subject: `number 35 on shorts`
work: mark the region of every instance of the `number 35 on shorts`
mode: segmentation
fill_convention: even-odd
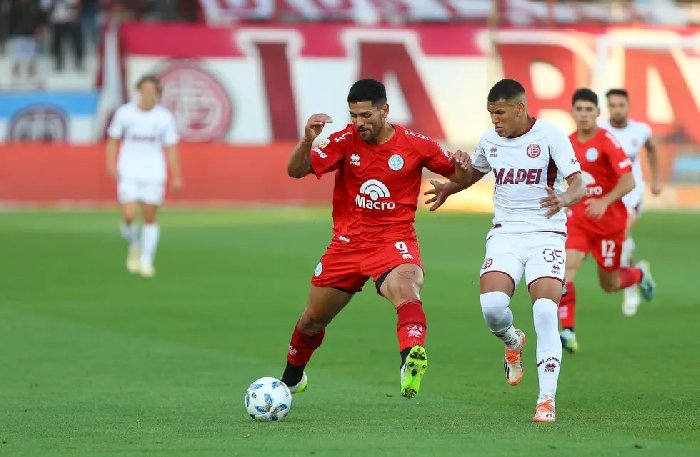
[[[562,273],[565,265],[566,259],[564,250],[550,248],[546,248],[542,250],[542,254],[544,261],[551,265],[551,272],[553,275],[560,276]]]

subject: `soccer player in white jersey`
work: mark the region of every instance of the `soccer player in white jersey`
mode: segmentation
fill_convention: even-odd
[[[640,157],[641,149],[645,148],[651,176],[650,190],[653,195],[659,195],[661,190],[657,152],[657,148],[651,137],[652,133],[648,124],[630,119],[629,114],[630,107],[628,94],[625,89],[610,89],[606,94],[610,119],[601,122],[601,127],[611,132],[619,141],[626,155],[632,162],[632,171],[635,181],[635,188],[623,197],[623,202],[627,208],[628,214],[626,236],[622,246],[621,267],[628,267],[632,265],[635,244],[632,235],[632,229],[641,214],[643,194],[645,186],[643,177]],[[633,286],[624,289],[622,310],[625,315],[630,316],[636,314],[640,303],[640,295],[637,287]]]
[[[157,102],[162,88],[158,78],[152,75],[146,75],[139,80],[136,86],[139,96],[137,101],[125,104],[118,108],[108,129],[108,140],[106,148],[108,174],[117,181],[117,193],[122,215],[121,234],[128,244],[127,270],[145,277],[155,276],[154,261],[160,230],[157,221],[157,212],[164,199],[167,173],[163,149],[165,149],[170,170],[170,182],[173,190],[178,191],[182,186],[177,144],[179,139],[173,115]],[[143,225],[140,235],[136,219],[139,206],[143,209]],[[117,159],[117,151],[120,140],[119,154]]]
[[[454,154],[458,163],[469,168],[472,174],[470,182],[466,184],[432,182],[434,187],[425,193],[434,195],[425,203],[432,203],[431,210],[438,209],[448,196],[470,186],[492,170],[495,176],[494,211],[493,227],[487,235],[485,259],[480,272],[480,301],[484,319],[491,332],[505,343],[505,376],[508,383],[514,386],[520,383],[523,375],[522,352],[525,342],[525,334],[514,326],[509,302],[524,272],[532,303],[537,342],[536,354],[539,383],[539,392],[533,422],[555,422],[555,397],[562,354],[558,330],[557,306],[561,298],[565,269],[566,216],[563,209],[576,203],[584,196],[585,188],[580,175],[580,167],[567,135],[548,123],[534,118],[528,113],[525,91],[520,83],[511,79],[503,79],[493,86],[489,92],[487,106],[494,128],[484,133],[477,146],[470,165],[468,159],[460,161],[460,152]],[[568,184],[566,191],[561,191],[564,178]]]

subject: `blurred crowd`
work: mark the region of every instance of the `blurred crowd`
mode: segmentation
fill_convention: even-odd
[[[12,60],[12,76],[16,78],[20,76],[20,72],[25,66],[29,78],[33,77],[37,70],[36,59],[39,52],[45,50],[51,53],[54,72],[63,72],[67,64],[67,50],[72,54],[71,58],[74,71],[80,72],[84,71],[84,60],[86,52],[94,52],[99,46],[103,27],[112,20],[173,21],[201,21],[201,11],[197,0],[0,0],[0,51],[4,50]]]
[[[215,24],[257,21],[301,22],[306,21],[348,21],[367,25],[385,23],[399,24],[409,22],[472,22],[520,25],[543,25],[597,23],[603,24],[640,22],[650,24],[683,25],[700,23],[700,3],[687,0],[631,0],[621,1],[599,0],[585,1],[563,0],[260,0],[0,0],[0,60],[5,56],[14,81],[22,81],[25,74],[30,81],[37,72],[37,55],[50,56],[51,65],[44,64],[43,72],[52,71],[61,75],[69,65],[70,71],[79,74],[85,70],[85,56],[97,50],[106,25],[113,21],[133,20],[142,21],[202,21]]]

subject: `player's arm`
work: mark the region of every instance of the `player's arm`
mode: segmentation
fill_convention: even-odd
[[[450,160],[454,165],[454,170],[451,175],[446,175],[450,181],[445,183],[435,180],[431,180],[432,189],[427,190],[424,195],[432,195],[432,197],[426,200],[425,204],[432,204],[428,210],[435,211],[452,195],[468,188],[480,180],[489,171],[481,171],[489,168],[488,163],[477,153],[481,148],[477,147],[477,152],[474,159],[479,162],[476,169],[468,154],[462,151],[458,151],[450,155]]]
[[[565,178],[567,183],[567,189],[563,193],[558,194],[549,186],[544,187],[548,195],[540,200],[540,206],[547,209],[545,216],[549,218],[556,214],[564,208],[571,206],[579,202],[585,195],[586,189],[581,176],[580,172],[574,172]]]
[[[657,149],[656,145],[649,136],[645,144],[647,159],[651,173],[651,191],[653,195],[658,195],[661,193],[661,189],[659,167]]]
[[[173,144],[165,147],[168,163],[171,180],[171,187],[174,191],[178,191],[183,187],[180,163],[179,152],[177,144]]]
[[[619,176],[618,181],[614,188],[611,191],[599,198],[593,198],[586,201],[587,208],[586,209],[585,214],[592,219],[596,220],[602,218],[609,206],[619,200],[625,195],[635,188],[634,176],[630,170]]]
[[[117,154],[120,140],[124,134],[125,129],[123,119],[123,108],[118,108],[115,112],[113,117],[107,129],[106,158],[106,168],[108,176],[113,179],[117,180]]]
[[[106,145],[106,170],[109,177],[116,180],[117,176],[117,166],[116,162],[119,140],[114,138],[108,138]]]
[[[304,137],[295,146],[290,156],[288,163],[288,175],[293,178],[301,178],[313,172],[311,165],[311,151],[313,142],[320,133],[326,123],[332,123],[332,118],[325,114],[319,113],[311,116],[306,123]]]

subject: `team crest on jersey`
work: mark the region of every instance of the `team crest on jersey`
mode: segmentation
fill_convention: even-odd
[[[492,259],[490,258],[486,258],[482,266],[482,269],[485,269],[490,267],[493,263]]]
[[[398,154],[393,154],[388,160],[388,165],[391,170],[396,171],[400,170],[403,168],[404,164],[404,160],[402,156]]]
[[[360,166],[360,156],[357,154],[351,154],[350,159],[350,165],[355,166]]]
[[[527,153],[528,157],[533,158],[535,158],[539,156],[541,152],[541,147],[537,144],[530,144],[527,148]]]
[[[596,161],[599,157],[599,153],[597,149],[593,147],[591,147],[586,151],[585,156],[587,161],[592,162]]]

